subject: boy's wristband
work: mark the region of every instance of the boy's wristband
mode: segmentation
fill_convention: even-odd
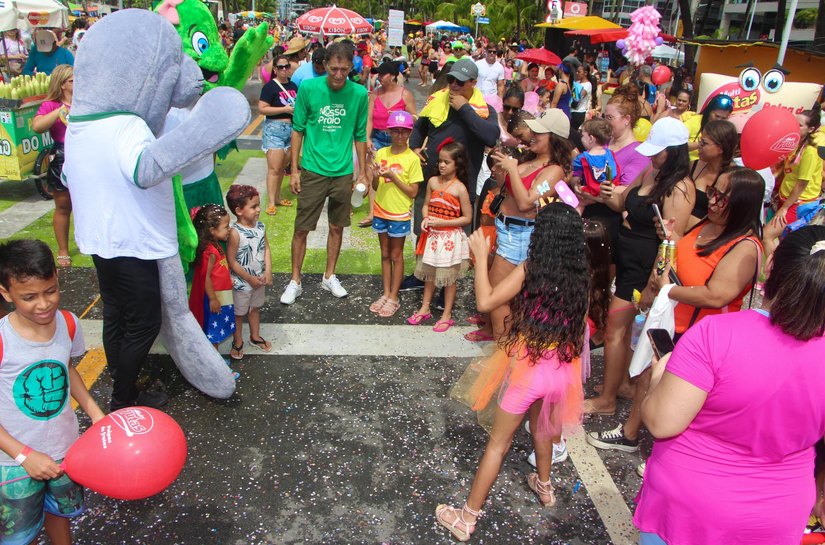
[[[21,452],[15,457],[15,461],[18,465],[22,465],[25,461],[27,457],[33,450],[28,446],[24,446]]]

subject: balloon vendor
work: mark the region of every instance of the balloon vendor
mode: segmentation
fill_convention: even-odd
[[[64,473],[60,464],[70,447],[79,437],[77,417],[69,401],[70,395],[94,423],[105,416],[90,394],[70,359],[85,353],[84,339],[78,319],[73,313],[59,309],[60,295],[54,257],[46,243],[34,240],[16,240],[0,245],[0,293],[6,301],[14,304],[15,310],[0,320],[0,472],[0,538],[3,543],[35,543],[43,528],[52,543],[71,543],[70,519],[84,512],[83,488]]]

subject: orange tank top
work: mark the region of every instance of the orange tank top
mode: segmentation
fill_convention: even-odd
[[[677,244],[677,261],[678,277],[684,286],[704,286],[709,280],[718,264],[733,247],[743,240],[749,240],[756,244],[761,257],[762,248],[761,243],[757,237],[751,236],[744,236],[737,238],[718,248],[708,256],[700,256],[697,244],[701,224],[686,234]],[[696,307],[682,303],[678,304],[675,308],[675,329],[676,333],[682,333],[705,316],[740,311],[744,298],[752,287],[747,285],[744,290],[732,301],[727,305],[721,308],[701,308],[696,318],[692,320]]]
[[[442,188],[431,192],[430,200],[428,208],[428,215],[433,218],[450,220],[461,218],[461,207],[459,198],[447,192],[449,188],[457,179],[453,179]]]

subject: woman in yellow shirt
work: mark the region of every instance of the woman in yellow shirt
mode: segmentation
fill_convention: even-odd
[[[776,216],[785,218],[788,224],[796,221],[798,205],[817,200],[822,192],[822,178],[823,162],[818,153],[814,138],[820,127],[820,105],[816,102],[812,109],[803,112],[797,116],[800,128],[800,143],[795,153],[786,159],[784,177],[779,189],[779,206],[776,210]]]

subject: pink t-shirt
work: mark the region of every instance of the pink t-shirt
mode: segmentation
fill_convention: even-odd
[[[638,142],[634,142],[617,151],[613,151],[615,159],[621,170],[619,178],[621,185],[629,185],[633,183],[637,177],[649,167],[651,163],[649,158],[638,153],[635,149],[641,144]]]
[[[706,317],[686,332],[677,345],[666,370],[708,393],[705,403],[685,432],[673,438],[656,441],[646,467],[643,485],[638,495],[634,523],[643,531],[657,534],[670,545],[746,544],[751,545],[798,545],[815,498],[814,467],[814,443],[825,434],[825,402],[821,388],[825,381],[825,337],[802,343],[771,325],[768,317],[755,310]]]
[[[65,140],[66,126],[59,117],[49,130],[50,135],[55,142],[64,143]],[[58,109],[62,106],[62,103],[58,101],[44,101],[40,106],[36,114],[37,115],[46,115]]]

